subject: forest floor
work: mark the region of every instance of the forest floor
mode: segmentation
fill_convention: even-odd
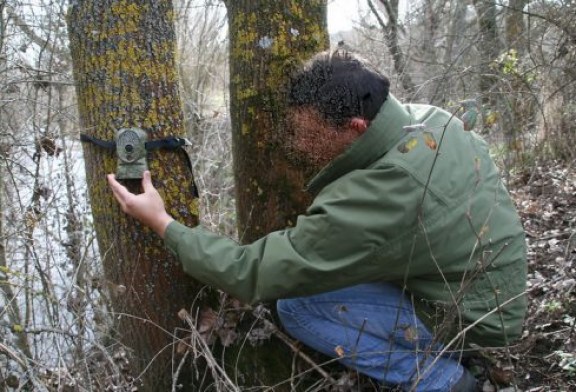
[[[576,161],[569,165],[552,162],[525,172],[515,178],[508,187],[516,203],[527,234],[529,275],[528,282],[529,310],[522,339],[506,353],[496,353],[487,357],[494,366],[485,368],[482,390],[486,392],[499,390],[494,384],[510,385],[515,383],[521,391],[539,392],[544,391],[576,391],[576,197]]]

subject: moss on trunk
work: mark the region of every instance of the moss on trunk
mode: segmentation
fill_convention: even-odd
[[[310,201],[310,196],[304,190],[306,180],[312,173],[312,168],[303,166],[294,156],[290,157],[286,144],[290,130],[285,123],[285,86],[291,73],[304,60],[328,47],[325,0],[298,1],[294,0],[269,1],[265,0],[226,0],[229,20],[230,42],[230,93],[237,214],[240,238],[243,243],[250,243],[272,231],[294,225],[297,215],[304,212]],[[290,390],[289,378],[296,375],[291,374],[292,354],[285,345],[272,338],[257,346],[246,344],[228,349],[230,361],[235,367],[228,368],[238,375],[243,384],[248,386],[263,385],[274,386],[275,391]],[[258,321],[248,327],[262,327]],[[236,356],[240,356],[241,360],[235,361]],[[297,375],[295,383],[301,381]]]
[[[132,127],[144,128],[151,140],[173,135],[185,136],[174,56],[175,46],[172,3],[154,1],[94,0],[73,3],[69,10],[68,25],[82,132],[104,140],[113,140],[117,129]],[[168,252],[160,238],[121,212],[106,183],[105,175],[116,170],[115,153],[85,142],[84,154],[93,215],[108,287],[121,288],[110,291],[117,323],[115,327],[116,338],[130,349],[135,375],[143,373],[144,391],[170,390],[173,361],[179,360],[171,346],[177,327],[184,327],[176,314],[180,308],[189,308],[200,286],[185,275],[178,261]],[[198,223],[198,201],[191,192],[193,181],[184,152],[157,150],[149,154],[148,161],[154,184],[164,198],[169,213],[181,222],[192,226]],[[129,180],[124,183],[133,192],[140,192],[140,181]]]
[[[285,146],[286,136],[290,130],[285,127],[285,84],[290,74],[303,60],[328,47],[328,37],[326,25],[326,0],[292,1],[241,0],[227,2],[230,36],[230,88],[234,162],[239,229],[242,242],[251,242],[274,230],[293,225],[297,214],[302,213],[309,202],[309,197],[303,190],[309,170],[288,159]]]

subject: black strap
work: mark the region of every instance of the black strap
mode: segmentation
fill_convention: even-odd
[[[86,134],[81,133],[80,136],[80,140],[83,142],[89,142],[104,148],[106,149],[113,150],[116,148],[116,142],[114,141],[105,141]]]
[[[163,149],[174,150],[181,147],[188,145],[189,143],[187,139],[178,137],[171,136],[166,138],[153,140],[154,141],[149,141],[145,143],[145,148],[149,151],[157,149]]]
[[[150,151],[160,149],[174,150],[187,145],[189,142],[184,138],[172,136],[166,138],[149,141],[145,143],[145,150]],[[116,141],[106,141],[83,133],[79,135],[82,142],[89,142],[106,149],[110,150],[114,150],[116,147]]]
[[[192,163],[187,151],[183,147],[191,144],[187,139],[173,136],[172,136],[161,139],[156,139],[145,143],[145,148],[148,152],[159,149],[174,150],[181,149],[185,156],[188,167],[193,177]],[[106,141],[86,134],[80,133],[80,140],[83,142],[88,142],[109,150],[116,150],[116,141]],[[192,193],[195,198],[199,198],[199,193],[195,181],[192,181]]]

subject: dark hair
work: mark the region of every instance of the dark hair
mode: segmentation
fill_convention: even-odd
[[[319,111],[327,120],[335,125],[340,126],[353,117],[362,117],[368,120],[373,120],[388,96],[390,83],[388,79],[370,66],[363,60],[353,54],[341,49],[331,52],[322,52],[316,55],[291,77],[288,92],[287,102],[289,107],[311,106]]]

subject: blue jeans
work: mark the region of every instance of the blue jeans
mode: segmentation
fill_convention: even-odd
[[[385,283],[369,283],[312,296],[280,300],[277,304],[278,314],[283,325],[288,333],[308,346],[330,357],[338,357],[340,362],[385,384],[399,386],[404,390],[427,391],[449,391],[451,386],[459,380],[463,373],[463,368],[458,362],[458,355],[453,359],[446,355],[438,356],[443,346],[435,342],[432,334],[417,317],[410,301],[397,286]]]

